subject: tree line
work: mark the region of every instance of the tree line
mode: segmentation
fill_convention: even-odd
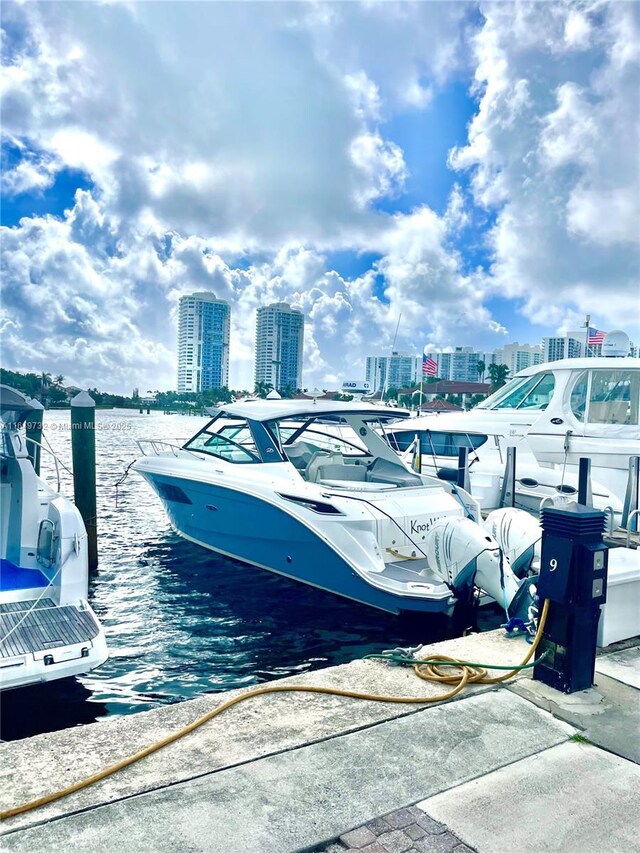
[[[191,407],[195,408],[215,405],[254,395],[264,399],[274,389],[271,383],[257,380],[252,391],[245,389],[232,390],[227,387],[188,393],[173,391],[149,390],[142,396],[136,388],[130,397],[102,391],[96,388],[87,389],[98,406],[122,408],[145,406],[167,410]],[[62,374],[18,372],[0,368],[0,382],[40,401],[46,407],[67,405],[78,389],[65,387],[65,378]],[[491,364],[487,367],[481,360],[477,366],[479,379],[488,373],[492,392],[503,386],[509,377],[509,367],[503,364]],[[416,403],[416,397],[420,392],[420,382],[408,389],[389,388],[384,391],[384,400],[395,400],[399,406],[410,408]],[[289,399],[305,391],[288,386],[277,391],[282,398]],[[457,403],[462,403],[462,395],[438,393],[435,397]],[[335,391],[332,396],[332,400],[349,401],[354,397]],[[441,381],[438,377],[429,377],[422,381],[422,387]],[[483,399],[483,395],[473,395],[470,401],[472,406]]]

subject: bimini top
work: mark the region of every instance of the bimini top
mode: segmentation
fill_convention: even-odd
[[[540,363],[524,369],[516,373],[512,378],[529,377],[541,372],[564,370],[607,369],[612,369],[640,370],[640,358],[618,357],[589,357],[587,358],[572,358]]]
[[[260,399],[221,405],[215,410],[236,417],[260,422],[291,417],[342,417],[356,414],[372,420],[389,421],[408,418],[410,413],[405,410],[389,407],[357,402],[316,401],[308,400],[265,400]]]

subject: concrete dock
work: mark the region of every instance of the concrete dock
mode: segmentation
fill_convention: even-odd
[[[57,851],[68,848],[95,853],[161,851],[228,853],[272,853],[357,850],[373,853],[496,851],[628,851],[636,849],[640,828],[640,639],[607,649],[598,657],[595,687],[567,697],[531,680],[528,672],[502,686],[472,686],[452,702],[427,705],[386,704],[322,695],[287,693],[255,697],[235,707],[178,742],[103,781],[59,801],[2,823],[2,851]],[[7,808],[64,787],[151,744],[243,691],[235,691],[1,745],[2,805]],[[434,696],[444,689],[418,679],[410,669],[375,661],[358,661],[276,683],[307,684],[406,696]],[[528,650],[525,642],[496,631],[424,647],[422,654],[441,654],[495,664],[518,664]]]

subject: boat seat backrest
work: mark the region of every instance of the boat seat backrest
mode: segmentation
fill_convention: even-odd
[[[397,464],[382,458],[377,458],[367,471],[366,481],[376,483],[392,483],[401,487],[416,486],[422,483],[421,478],[416,474],[408,470],[401,464]]]
[[[365,466],[350,464],[321,464],[318,469],[316,482],[322,480],[365,481],[367,470]]]
[[[342,465],[342,455],[339,453],[324,451],[317,451],[313,456],[306,468],[304,473],[305,479],[311,482],[317,482],[319,476],[318,471],[321,466],[334,464],[337,465]]]
[[[285,445],[284,449],[287,457],[292,464],[300,471],[304,471],[317,451],[315,448],[303,441],[299,441],[289,445]]]

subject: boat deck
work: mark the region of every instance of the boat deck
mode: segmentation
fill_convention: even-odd
[[[44,598],[39,601],[35,600],[0,604],[0,659],[86,642],[96,637],[99,632],[99,627],[90,611],[82,611],[71,605],[57,606],[52,599]]]

